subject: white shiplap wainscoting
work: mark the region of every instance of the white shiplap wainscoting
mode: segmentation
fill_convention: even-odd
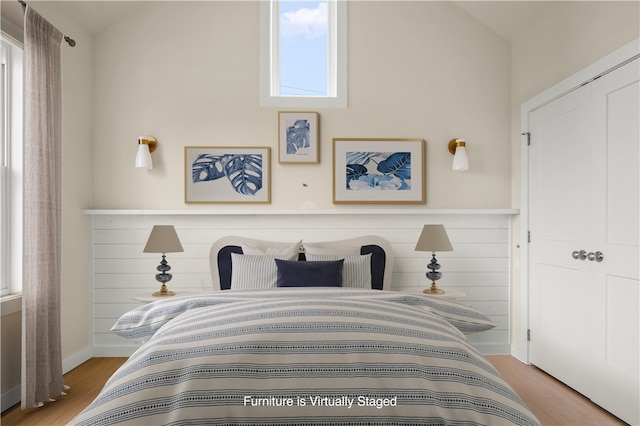
[[[512,216],[518,214],[518,210],[374,210],[224,211],[182,210],[164,211],[128,210],[87,210],[83,212],[92,216],[93,260],[92,293],[93,348],[94,356],[129,356],[141,342],[131,342],[108,331],[120,315],[139,304],[131,298],[138,293],[151,293],[159,288],[155,275],[161,255],[142,252],[153,224],[174,225],[184,248],[184,253],[170,253],[166,256],[174,278],[167,285],[174,291],[212,291],[208,257],[212,243],[223,236],[236,235],[266,240],[294,242],[300,240],[310,242],[331,241],[366,235],[378,235],[390,241],[395,259],[392,280],[392,290],[414,292],[431,284],[425,277],[431,253],[413,251],[423,224],[444,224],[455,251],[436,254],[444,277],[437,284],[447,291],[464,291],[466,296],[459,300],[486,313],[498,326],[493,330],[469,336],[470,342],[483,353],[510,353],[510,265]]]

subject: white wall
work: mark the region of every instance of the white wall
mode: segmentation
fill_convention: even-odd
[[[640,3],[633,1],[579,1],[575,2],[553,2],[546,14],[540,16],[521,32],[511,44],[511,171],[511,182],[514,207],[520,207],[520,150],[521,136],[520,121],[521,105],[529,99],[584,68],[631,41],[640,37]],[[519,276],[520,272],[520,253],[516,246],[527,243],[519,231],[520,225],[518,217],[514,220],[513,282],[514,320],[512,341],[517,347],[523,343],[524,336],[518,333],[521,327],[521,317],[518,304],[521,297],[527,297],[521,293]]]
[[[281,165],[277,163],[277,109],[259,107],[259,2],[154,2],[146,4],[95,38],[94,208],[203,208],[184,204],[184,145],[250,146],[272,147],[272,204],[255,209],[298,208],[308,199],[320,208],[332,208],[332,137],[385,137],[424,138],[427,142],[426,157],[427,179],[427,204],[416,208],[510,208],[509,113],[509,44],[453,4],[446,2],[354,2],[348,4],[348,109],[320,109],[321,162],[317,165]],[[151,134],[159,140],[159,149],[153,154],[154,169],[149,172],[132,168],[139,134]],[[447,143],[453,137],[466,137],[472,170],[466,173],[453,173]]]

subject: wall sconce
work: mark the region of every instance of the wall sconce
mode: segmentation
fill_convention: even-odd
[[[442,277],[442,273],[438,271],[441,265],[437,263],[436,252],[449,251],[454,251],[443,225],[439,224],[437,225],[424,225],[423,229],[420,235],[414,250],[417,251],[428,251],[432,252],[432,257],[431,261],[426,267],[431,270],[426,273],[426,277],[432,281],[431,287],[422,291],[426,294],[443,294],[445,291],[437,287],[436,281]]]
[[[449,152],[454,155],[452,170],[455,171],[467,171],[469,168],[468,159],[466,151],[466,141],[463,139],[452,139],[448,145]]]
[[[153,165],[152,160],[150,153],[155,151],[157,145],[157,141],[154,137],[150,136],[140,136],[138,139],[138,149],[135,162],[135,167],[138,168],[152,169]]]
[[[161,283],[161,289],[153,294],[153,296],[172,296],[176,294],[172,291],[168,290],[166,283],[172,279],[172,274],[167,272],[171,269],[166,260],[166,253],[175,252],[182,252],[184,251],[175,229],[173,225],[154,225],[147,242],[143,250],[144,253],[162,253],[162,260],[157,268],[160,273],[155,275],[156,280]]]

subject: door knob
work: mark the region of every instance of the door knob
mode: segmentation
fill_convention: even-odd
[[[573,251],[572,253],[572,257],[577,260],[584,260],[587,258],[587,254],[585,250],[581,250],[579,251]]]
[[[590,252],[587,254],[587,258],[591,261],[602,262],[604,258],[604,254],[600,251],[596,251],[598,252]]]

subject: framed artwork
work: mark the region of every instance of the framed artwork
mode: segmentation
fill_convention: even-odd
[[[421,139],[353,139],[333,138],[333,204],[360,203],[374,203],[417,204],[425,202],[425,162],[424,149],[425,141]]]
[[[217,147],[185,146],[185,203],[270,203],[270,147]]]
[[[317,112],[278,112],[279,126],[279,163],[319,163],[319,120]]]

